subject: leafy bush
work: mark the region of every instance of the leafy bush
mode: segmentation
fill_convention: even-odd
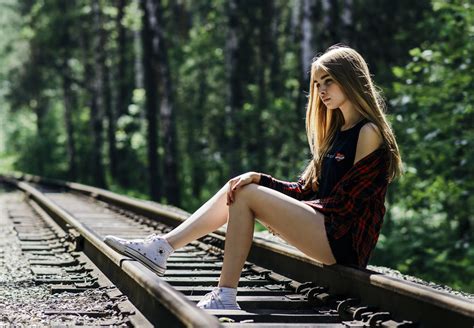
[[[392,90],[396,96],[391,103],[396,113],[393,124],[399,141],[407,172],[395,187],[396,193],[389,217],[392,221],[384,231],[374,261],[397,268],[402,271],[473,292],[474,260],[473,254],[474,216],[473,212],[474,198],[474,154],[472,150],[474,145],[474,92],[474,68],[473,64],[474,42],[474,5],[461,1],[437,1],[433,2],[434,15],[423,22],[422,28],[433,30],[434,40],[427,41],[409,52],[413,59],[404,67],[394,67],[393,72],[397,79]]]

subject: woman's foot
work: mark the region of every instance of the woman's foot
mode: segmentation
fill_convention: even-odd
[[[199,307],[203,309],[216,309],[235,310],[239,310],[241,309],[236,300],[237,288],[215,287],[211,292],[206,294],[203,298],[197,305]]]
[[[165,272],[167,260],[169,256],[174,250],[167,240],[155,234],[154,234],[142,239],[138,239],[128,240],[109,235],[104,238],[104,242],[118,252],[128,256],[141,262],[151,269],[159,276],[163,276]]]

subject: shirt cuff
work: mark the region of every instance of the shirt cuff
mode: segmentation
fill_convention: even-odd
[[[273,179],[272,176],[267,174],[261,173],[260,182],[259,180],[259,185],[266,186],[267,188],[271,184]]]

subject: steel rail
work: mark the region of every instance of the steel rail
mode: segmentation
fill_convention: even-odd
[[[220,327],[221,325],[217,318],[198,308],[182,294],[174,290],[172,286],[148,270],[144,270],[144,266],[137,261],[127,261],[127,258],[112,250],[94,233],[86,228],[66,211],[56,205],[38,190],[25,182],[20,182],[8,177],[3,177],[3,181],[12,184],[25,193],[27,197],[34,201],[46,212],[58,221],[59,225],[70,230],[72,228],[81,235],[81,249],[129,298],[138,309],[155,325],[193,327]]]
[[[448,324],[454,327],[472,327],[474,323],[474,304],[462,298],[418,284],[392,277],[370,270],[360,269],[339,265],[326,266],[306,256],[294,248],[268,241],[262,238],[254,238],[248,260],[268,269],[276,271],[290,278],[300,281],[315,281],[319,284],[327,286],[332,293],[348,295],[356,297],[364,303],[387,309],[395,316],[421,323],[430,327],[440,327]],[[36,176],[21,174],[12,177],[21,180],[59,187],[74,191],[161,222],[173,226],[177,226],[187,218],[190,214],[171,206],[166,206],[127,197],[102,189],[81,184],[43,178]],[[218,241],[215,246],[222,247],[225,237],[225,230],[221,229],[209,235]]]

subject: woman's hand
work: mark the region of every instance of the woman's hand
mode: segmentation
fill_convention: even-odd
[[[242,174],[230,180],[229,180],[228,184],[229,188],[227,192],[227,205],[230,205],[233,201],[234,203],[234,194],[237,189],[251,183],[258,183],[260,179],[260,173],[254,172],[249,172]]]

